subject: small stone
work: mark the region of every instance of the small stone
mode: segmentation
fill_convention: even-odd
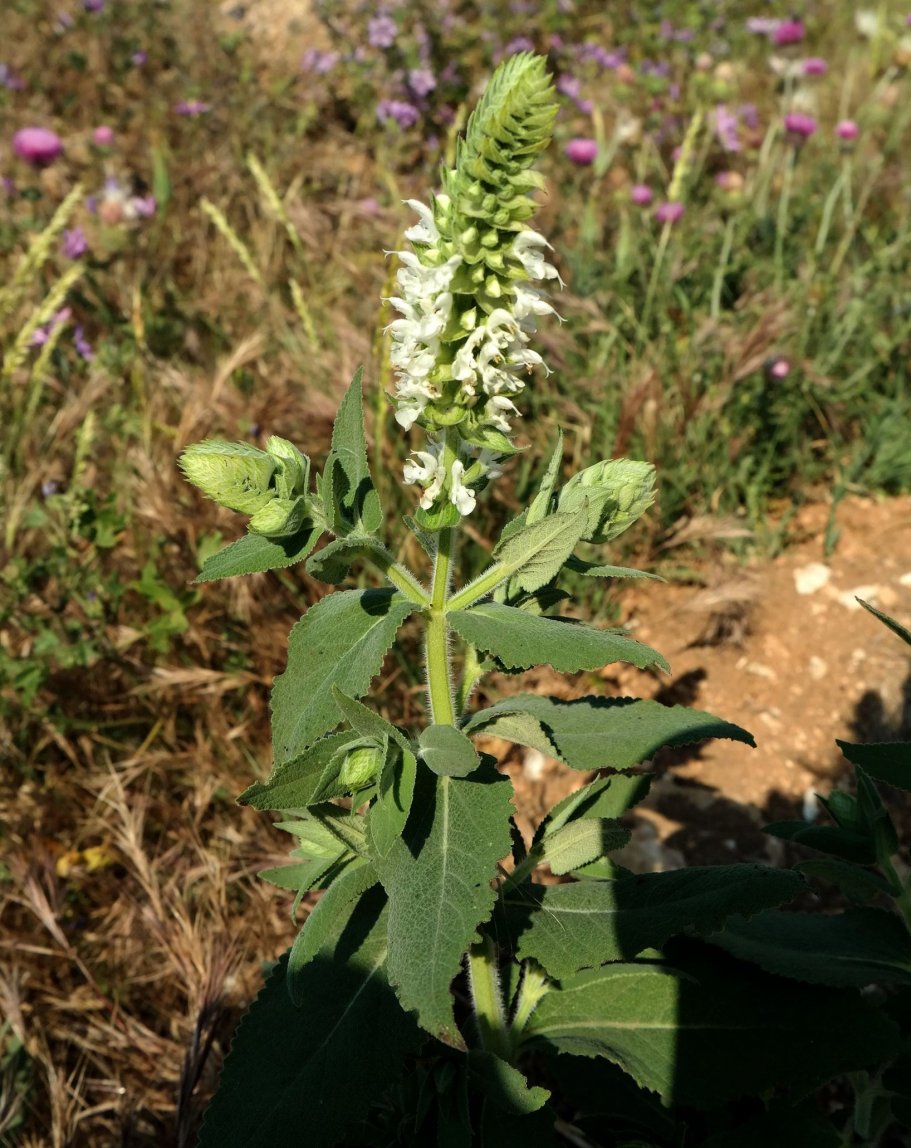
[[[812,594],[823,588],[829,582],[831,575],[831,568],[821,563],[812,563],[794,570],[794,576],[797,593],[804,595]]]
[[[775,671],[761,663],[753,661],[747,661],[743,667],[748,673],[771,680],[776,680],[777,676]]]
[[[828,667],[826,662],[820,657],[813,655],[809,661],[809,672],[814,681],[821,681],[828,673]]]
[[[537,750],[529,749],[526,753],[523,760],[523,774],[528,780],[537,781],[541,779],[544,773],[546,762],[545,757]]]
[[[899,577],[898,580],[899,584],[906,587],[911,587],[911,572],[907,572]]]
[[[849,610],[855,611],[861,609],[861,605],[857,598],[874,605],[880,600],[881,586],[869,584],[856,587],[838,594],[838,602]]]

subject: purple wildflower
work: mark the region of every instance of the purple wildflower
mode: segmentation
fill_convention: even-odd
[[[70,307],[64,307],[56,312],[46,324],[42,327],[37,328],[31,337],[29,345],[33,347],[39,347],[44,345],[48,340],[52,331],[57,327],[71,318],[72,313]]]
[[[87,362],[91,362],[94,358],[94,352],[92,347],[85,337],[82,326],[78,325],[74,328],[73,335],[73,344],[77,352],[82,359]]]
[[[791,369],[791,364],[788,359],[780,355],[776,355],[766,360],[763,366],[763,370],[766,377],[769,381],[782,381],[787,377]]]
[[[12,69],[6,64],[0,64],[0,85],[12,91],[20,91],[24,89],[25,85],[24,81],[14,73]]]
[[[16,132],[13,138],[13,149],[16,155],[35,167],[46,167],[61,154],[63,149],[61,140],[52,130],[41,127],[28,127]]]
[[[664,224],[673,224],[680,220],[684,213],[684,206],[682,202],[676,201],[665,201],[658,205],[655,211],[655,218],[660,222]]]
[[[520,52],[530,51],[534,51],[534,43],[528,36],[518,36],[509,41],[502,49],[502,56],[507,57]]]
[[[317,75],[329,74],[339,61],[340,57],[339,52],[329,51],[324,51],[314,48],[310,48],[302,56],[300,66],[302,70],[312,72]]]
[[[211,110],[211,105],[203,101],[194,98],[194,99],[183,100],[174,105],[173,110],[175,114],[188,117],[195,117],[207,113]]]
[[[818,127],[815,118],[805,113],[797,112],[792,112],[785,115],[784,120],[785,129],[791,135],[801,140],[806,139],[813,135]]]
[[[112,128],[106,125],[100,125],[93,130],[92,135],[92,140],[94,144],[100,147],[107,147],[111,146],[114,140],[114,133]]]
[[[437,87],[437,81],[430,68],[424,67],[411,70],[408,74],[408,88],[419,98],[424,98]]]
[[[835,129],[837,137],[841,140],[847,142],[851,142],[855,140],[859,133],[859,127],[855,120],[846,119],[838,122]]]
[[[377,118],[383,124],[393,119],[401,128],[406,129],[415,125],[420,117],[419,110],[411,103],[404,101],[389,99],[382,99],[377,106]]]
[[[770,37],[774,35],[783,22],[781,19],[769,17],[752,17],[746,20],[746,27],[748,31],[756,34],[765,35]]]
[[[134,67],[142,67],[147,63],[148,55],[146,51],[142,50],[138,50],[133,52],[130,59]]]
[[[739,137],[739,120],[737,115],[724,104],[718,104],[714,111],[714,127],[716,136],[723,150],[727,152],[737,152],[741,150],[741,145]]]
[[[634,184],[630,191],[630,198],[632,202],[638,206],[646,206],[650,205],[653,199],[653,192],[650,186],[643,184]]]
[[[82,0],[82,6],[85,11],[91,13],[99,13],[104,10],[105,0]]]
[[[566,155],[572,162],[581,166],[587,166],[593,163],[598,153],[598,145],[595,139],[581,137],[577,137],[570,140],[566,145],[564,150]]]
[[[802,61],[802,70],[804,75],[811,76],[821,76],[826,74],[828,70],[828,65],[826,60],[820,57],[810,57]]]
[[[393,46],[398,30],[395,22],[388,14],[382,13],[370,18],[367,28],[368,40],[372,48],[387,49]]]
[[[574,100],[577,100],[581,94],[581,79],[568,73],[563,73],[556,81],[556,90]]]
[[[41,493],[44,498],[48,498],[60,491],[60,484],[55,480],[50,479],[44,481],[41,485]]]
[[[804,39],[805,31],[803,23],[798,20],[782,20],[772,34],[772,40],[775,45],[780,47],[799,43]]]
[[[76,228],[64,230],[61,245],[61,251],[64,257],[69,260],[76,260],[82,257],[88,250],[88,244],[86,236],[81,226]]]

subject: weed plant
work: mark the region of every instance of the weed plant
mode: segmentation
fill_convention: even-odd
[[[555,301],[563,322],[542,335],[552,374],[529,392],[522,453],[473,522],[478,568],[500,527],[536,490],[532,458],[564,428],[571,470],[591,453],[656,459],[662,479],[648,537],[662,540],[686,517],[733,513],[768,547],[778,536],[769,519],[807,498],[908,490],[911,469],[907,435],[909,314],[896,287],[908,277],[908,43],[897,3],[860,15],[835,2],[806,10],[801,39],[776,45],[776,29],[751,30],[751,6],[537,4],[534,30],[515,4],[390,5],[383,26],[372,4],[317,4],[303,15],[298,41],[266,4],[267,23],[192,0],[132,6],[7,0],[0,51],[0,368],[2,547],[0,566],[0,754],[3,760],[4,1104],[0,1133],[30,1144],[164,1139],[189,1137],[215,1071],[210,1053],[254,988],[248,954],[282,949],[282,914],[247,878],[279,853],[279,835],[226,811],[230,797],[266,756],[267,695],[289,620],[324,591],[298,568],[201,590],[189,586],[197,567],[237,533],[231,514],[191,500],[172,463],[186,443],[212,435],[263,445],[272,432],[294,440],[321,465],[343,381],[367,363],[372,466],[389,519],[415,507],[397,481],[403,445],[384,431],[392,376],[384,330],[394,268],[373,258],[407,223],[401,201],[427,186],[496,60],[527,47],[547,53],[561,100],[541,217],[566,286]],[[396,720],[412,721],[422,683],[406,651],[385,667]],[[48,161],[16,152],[13,136],[31,126],[56,132],[62,150]],[[247,942],[229,942],[229,917],[251,922]],[[412,543],[395,557],[415,564]]]

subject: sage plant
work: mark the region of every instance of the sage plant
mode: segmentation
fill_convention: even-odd
[[[404,522],[428,559],[423,576],[399,563],[368,466],[359,371],[342,401],[322,473],[292,443],[273,435],[265,449],[213,440],[190,447],[180,459],[185,475],[215,501],[249,516],[247,534],[205,562],[200,582],[303,563],[312,577],[339,585],[358,562],[377,573],[381,586],[333,592],[311,607],[291,632],[287,665],[272,692],[274,764],[270,777],[249,786],[240,803],[281,813],[278,825],[294,839],[290,863],[261,876],[297,896],[323,891],[241,1025],[201,1133],[203,1146],[386,1144],[490,1146],[632,1142],[682,1143],[677,1114],[688,1120],[693,1144],[701,1110],[794,1086],[797,1104],[811,1086],[880,1058],[894,1034],[870,1002],[842,990],[795,984],[697,939],[792,898],[805,880],[795,872],[746,863],[636,876],[609,856],[631,837],[621,817],[648,792],[650,762],[658,750],[716,736],[752,742],[746,731],[698,711],[651,701],[590,695],[568,700],[517,692],[478,709],[471,700],[484,677],[546,664],[561,672],[593,671],[615,661],[667,671],[662,655],[621,631],[598,628],[566,613],[566,581],[649,576],[591,558],[637,520],[654,498],[654,467],[626,459],[599,460],[566,478],[558,440],[532,502],[505,526],[481,574],[465,583],[456,570],[460,527],[513,452],[524,390],[546,370],[534,341],[536,324],[555,314],[546,290],[560,284],[545,238],[531,227],[542,179],[532,165],[549,143],[556,107],[544,59],[522,52],[498,67],[430,203],[409,202],[417,217],[399,261],[391,336],[395,419],[416,441],[402,478],[416,491],[415,513]],[[513,824],[512,786],[476,737],[506,738],[581,771],[580,787],[550,810],[527,842]],[[363,702],[405,620],[422,627],[428,718],[420,729],[400,729]],[[592,1080],[604,1138],[585,1140],[566,1115],[585,1111],[577,1081]],[[583,1057],[604,1068],[596,1084]]]

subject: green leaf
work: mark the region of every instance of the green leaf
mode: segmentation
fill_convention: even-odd
[[[430,769],[439,776],[458,777],[465,777],[477,769],[480,759],[477,751],[466,735],[451,725],[433,724],[422,731],[419,738],[420,756]]]
[[[330,860],[321,860],[314,858],[308,859],[291,864],[259,871],[257,877],[277,887],[296,892],[305,892],[314,888],[323,887],[321,883],[330,872],[337,869],[338,858]]]
[[[358,899],[379,880],[374,868],[367,860],[359,858],[350,863],[328,888],[308,915],[290,951],[286,971],[286,982],[290,998],[294,1005],[301,1008],[306,1002],[300,990],[307,986],[301,975],[302,971],[317,955],[331,937],[339,916],[350,903]]]
[[[355,740],[349,730],[320,739],[299,755],[276,766],[267,781],[253,783],[238,797],[238,804],[251,806],[260,810],[278,810],[302,808],[340,795],[344,791],[338,784],[339,759],[338,752],[352,744]]]
[[[805,875],[830,882],[840,889],[851,901],[858,903],[865,903],[881,893],[889,894],[890,888],[889,883],[877,873],[852,863],[831,859],[814,859],[798,863],[795,868]]]
[[[378,671],[400,625],[415,609],[416,605],[392,588],[335,592],[314,605],[291,631],[287,670],[275,680],[272,696],[274,750],[277,760],[284,762],[296,756],[322,735],[340,723],[340,712],[332,691],[334,686],[354,698],[365,694]]]
[[[522,1116],[538,1110],[547,1102],[551,1092],[543,1088],[529,1085],[523,1073],[491,1052],[473,1048],[468,1054],[469,1079],[476,1089],[490,1100],[501,1110],[514,1116]]]
[[[727,922],[723,931],[707,938],[734,956],[758,965],[766,971],[797,980],[826,985],[863,987],[872,983],[911,984],[911,936],[898,916],[885,910],[873,908],[852,908],[833,916],[768,910],[749,920],[732,919]]]
[[[561,471],[563,459],[563,433],[558,428],[558,436],[557,443],[550,459],[538,491],[528,509],[525,521],[530,525],[542,520],[552,513],[554,505],[553,496],[557,479]]]
[[[670,667],[659,653],[627,636],[614,631],[598,630],[579,622],[557,618],[539,617],[517,608],[493,602],[486,602],[468,609],[448,614],[449,624],[471,645],[492,653],[510,669],[524,669],[547,662],[560,672],[573,672],[583,669],[598,669],[609,663],[622,662],[643,668],[655,665],[669,671]]]
[[[819,1112],[814,1101],[810,1100],[794,1108],[781,1106],[775,1111],[755,1116],[733,1129],[716,1134],[702,1142],[701,1148],[768,1148],[772,1145],[776,1148],[842,1148],[844,1141],[839,1132],[827,1118]]]
[[[509,930],[515,940],[519,959],[533,958],[553,977],[561,979],[581,969],[611,961],[632,959],[646,949],[659,947],[674,935],[690,932],[705,933],[717,931],[732,914],[750,914],[791,900],[805,883],[798,874],[759,865],[743,864],[644,874],[603,883],[584,882],[551,886],[527,885],[507,889],[503,899]]]
[[[335,702],[343,716],[356,731],[365,737],[372,737],[380,741],[385,737],[391,738],[402,750],[407,750],[411,747],[408,738],[397,728],[373,710],[347,695],[336,686],[333,686],[332,692]]]
[[[419,769],[412,811],[403,834],[385,857],[376,857],[377,870],[389,897],[389,974],[404,1008],[417,1011],[419,1023],[436,1038],[459,1049],[466,1047],[454,1019],[450,984],[459,970],[463,954],[477,938],[477,928],[489,918],[497,895],[491,884],[497,873],[497,865],[510,851],[511,784],[492,768],[482,766],[468,779],[437,777],[428,770]]]
[[[325,509],[333,525],[333,533],[342,536],[355,531],[362,534],[374,534],[381,528],[383,521],[382,509],[371,477],[367,458],[362,401],[362,379],[363,369],[359,367],[340,405],[333,429],[331,449],[325,465],[322,493],[325,501]]]
[[[911,792],[911,742],[897,742],[862,744],[854,744],[837,739],[837,744],[848,761],[862,768],[873,779]]]
[[[424,1038],[412,1019],[403,1013],[386,979],[386,922],[378,890],[339,914],[330,938],[317,957],[300,974],[297,987],[304,1004],[304,1016],[290,1004],[285,988],[286,958],[279,963],[239,1026],[222,1072],[219,1090],[207,1111],[199,1143],[201,1148],[263,1148],[304,1143],[310,1148],[333,1148],[349,1124],[361,1118],[369,1108],[401,1075],[406,1058],[417,1053]],[[327,1082],[347,1082],[348,1086],[327,1087]],[[382,1039],[370,1039],[370,1034],[382,1034]]]
[[[811,1088],[841,1073],[886,1060],[898,1043],[893,1024],[854,991],[812,987],[769,976],[732,960],[716,960],[700,947],[691,947],[671,963],[612,964],[568,979],[540,1002],[527,1027],[525,1038],[571,1054],[604,1057],[617,1064],[643,1087],[659,1092],[665,1104],[710,1109],[742,1096],[752,1096],[788,1082]]]
[[[651,786],[652,776],[648,774],[615,774],[610,776],[599,778],[569,795],[551,809],[539,827],[539,833],[549,832],[579,818],[618,818],[646,798]]]
[[[585,503],[588,509],[588,521],[582,537],[595,544],[611,541],[630,527],[655,501],[655,469],[653,464],[622,458],[601,461],[590,466],[573,476],[560,492],[557,506],[559,511],[569,511]]]
[[[350,534],[342,538],[337,538],[311,555],[306,564],[306,571],[317,580],[332,584],[339,584],[345,579],[351,566],[358,558],[376,556],[382,558],[384,563],[393,564],[394,558],[382,543],[375,537],[357,534]]]
[[[911,631],[899,623],[893,618],[874,607],[870,603],[858,598],[857,600],[863,608],[877,618],[908,645],[911,646]]]
[[[248,534],[219,551],[204,562],[201,572],[194,581],[200,583],[232,576],[261,572],[288,567],[305,559],[316,545],[324,529],[312,523],[306,523],[296,535],[284,538],[268,538],[262,535]]]
[[[376,800],[369,810],[367,820],[367,838],[370,855],[377,864],[385,861],[401,837],[412,805],[417,771],[417,760],[413,753],[406,749],[400,756],[387,758],[381,777]]]
[[[497,546],[493,555],[502,571],[502,581],[514,576],[523,590],[532,591],[544,586],[556,576],[572,552],[587,524],[587,508],[583,505],[572,512],[548,516],[540,522],[525,526],[522,531]]]
[[[876,851],[869,836],[834,826],[818,825],[796,820],[785,822],[777,822],[766,825],[763,830],[772,836],[837,856],[843,859],[863,864],[873,864],[876,860]]]
[[[626,845],[631,837],[631,832],[614,821],[603,818],[592,818],[573,821],[551,832],[545,832],[542,838],[543,853],[542,859],[555,875],[564,875]]]
[[[632,568],[610,565],[601,565],[590,563],[573,556],[567,563],[567,570],[590,577],[647,579],[662,582],[667,581],[659,575]]]
[[[526,694],[504,699],[491,707],[473,714],[462,728],[467,732],[482,732],[532,746],[576,769],[596,770],[608,767],[619,770],[628,769],[649,759],[662,747],[684,745],[711,737],[735,740],[754,746],[753,737],[741,728],[704,712],[680,706],[666,707],[655,701],[626,698],[603,698],[591,696],[571,701]]]

